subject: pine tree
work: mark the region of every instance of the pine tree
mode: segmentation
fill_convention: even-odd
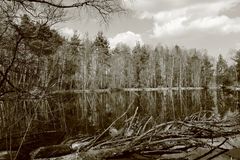
[[[161,64],[161,53],[163,49],[163,47],[161,46],[157,47],[156,47],[154,51],[155,57],[155,80],[156,78],[155,83],[155,87],[158,87],[163,85],[162,82],[162,75],[161,77],[162,72],[161,69],[162,71]]]
[[[133,50],[132,53],[133,51],[133,57],[135,69],[135,75],[136,87],[142,87],[146,85],[146,79],[145,79],[147,75],[143,73],[147,67],[149,58],[149,53],[147,49],[147,46],[142,46],[141,48],[140,44],[137,44]]]
[[[75,33],[71,38],[69,42],[66,45],[65,62],[64,66],[65,66],[64,70],[65,84],[65,89],[75,89],[77,86],[76,82],[78,81],[79,77],[77,73],[79,72],[80,68],[80,62],[79,64],[82,55],[80,54],[80,50],[82,46],[78,35]]]
[[[234,60],[236,64],[235,66],[236,70],[236,80],[239,85],[240,79],[240,50],[238,50],[235,55]]]
[[[23,15],[21,19],[21,23],[19,27],[19,31],[22,36],[23,36],[24,40],[25,48],[28,48],[32,54],[35,54],[39,56],[50,55],[56,53],[57,49],[62,45],[63,41],[63,39],[56,30],[50,29],[50,26],[46,25],[47,24],[34,23],[27,15]]]
[[[210,61],[208,56],[205,54],[204,54],[202,62],[201,71],[201,86],[204,87],[208,87],[208,86],[210,83],[213,77],[213,74],[214,70],[212,69],[213,65]]]
[[[231,83],[231,81],[229,75],[229,70],[226,60],[224,60],[221,54],[218,57],[218,59],[216,69],[216,83],[217,85],[221,85],[225,86],[226,85],[230,85]]]
[[[97,57],[97,74],[96,72],[98,79],[99,77],[98,82],[100,88],[106,88],[109,86],[110,80],[110,69],[111,65],[110,64],[111,54],[109,51],[109,44],[108,40],[104,37],[102,32],[99,32],[96,37],[93,44],[94,46],[94,51]]]

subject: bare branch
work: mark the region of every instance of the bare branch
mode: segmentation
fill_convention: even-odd
[[[30,4],[39,4],[44,6],[45,8],[47,4],[47,6],[59,9],[71,9],[75,8],[80,9],[87,8],[92,10],[93,11],[95,10],[98,15],[100,15],[100,16],[105,23],[107,23],[112,15],[116,13],[122,13],[126,11],[127,10],[123,8],[123,4],[122,0],[80,0],[73,2],[69,4],[62,3],[62,1],[44,0],[11,0],[11,2],[17,3],[21,5],[25,11],[31,15],[33,15],[33,9],[32,9]]]
[[[15,62],[17,55],[19,45],[22,40],[22,37],[20,37],[16,42],[16,43],[12,51],[13,57],[10,64],[5,71],[3,75],[3,77],[1,81],[0,82],[0,89],[2,87],[7,78],[8,74],[10,70],[13,66]]]

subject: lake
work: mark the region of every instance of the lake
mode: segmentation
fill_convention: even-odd
[[[198,112],[213,112],[217,117],[222,118],[229,114],[234,114],[238,113],[239,107],[239,92],[228,90],[164,90],[162,91],[121,92],[123,91],[100,93],[86,93],[74,94],[76,93],[55,94],[46,98],[38,99],[17,99],[5,100],[0,102],[0,124],[1,128],[0,135],[2,138],[10,134],[22,135],[26,131],[29,133],[39,133],[47,131],[63,131],[67,133],[67,135],[86,134],[95,134],[100,132],[105,128],[106,128],[117,118],[124,113],[130,104],[132,104],[130,110],[123,119],[123,120],[116,124],[116,127],[121,127],[124,122],[133,115],[138,106],[138,121],[144,121],[152,116],[155,123],[160,123],[175,120],[184,120],[184,118]]]

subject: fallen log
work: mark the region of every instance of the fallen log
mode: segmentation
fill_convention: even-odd
[[[92,160],[113,159],[117,160],[136,159],[142,159],[146,160],[155,159],[161,160],[162,159],[208,159],[220,157],[231,157],[231,152],[236,155],[237,149],[234,150],[235,146],[240,148],[240,144],[228,145],[236,140],[232,140],[233,136],[238,135],[240,143],[240,126],[239,116],[231,117],[227,119],[215,119],[213,115],[207,118],[200,114],[197,120],[193,118],[195,116],[191,116],[182,121],[175,121],[158,124],[154,122],[150,123],[149,118],[139,124],[136,120],[138,115],[136,114],[137,108],[130,121],[126,122],[123,126],[123,133],[113,137],[109,134],[110,136],[102,137],[103,134],[107,134],[111,127],[114,127],[115,123],[123,117],[125,116],[131,106],[130,106],[124,114],[117,119],[106,129],[100,134],[90,138],[84,137],[79,138],[78,144],[76,139],[74,143],[79,145],[76,152],[75,159]],[[134,131],[132,135],[123,134],[130,130],[130,129]],[[230,122],[235,126],[229,128]],[[201,116],[203,116],[205,120],[201,121]],[[142,127],[147,123],[148,123],[148,127]],[[71,146],[71,144],[66,141],[65,143]],[[69,160],[74,159],[74,158],[68,157]]]
[[[80,155],[83,156],[87,153],[88,156],[94,154],[92,158],[96,157],[99,159],[104,159],[122,157],[136,154],[149,157],[149,156],[158,155],[160,159],[162,155],[181,153],[185,152],[187,156],[193,149],[199,148],[208,148],[209,150],[205,154],[196,156],[195,158],[201,159],[207,156],[214,156],[214,154],[220,154],[217,152],[228,150],[221,147],[229,140],[226,138],[223,142],[216,146],[202,139],[206,138],[213,141],[215,139],[219,137],[228,137],[234,135],[236,135],[240,133],[239,117],[229,117],[230,120],[235,119],[235,121],[234,130],[229,130],[229,120],[220,120],[216,121],[212,115],[212,117],[203,121],[185,120],[187,121],[174,121],[152,126],[152,127],[138,135],[127,137],[122,136],[117,138],[112,138],[113,141],[109,140],[97,145],[91,144],[89,150],[79,151]],[[171,126],[165,130],[166,126]],[[187,157],[185,157],[178,157],[183,159]]]

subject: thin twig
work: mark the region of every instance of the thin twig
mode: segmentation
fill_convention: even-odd
[[[133,115],[128,128],[127,131],[128,133],[132,127],[133,123],[134,120],[136,116],[138,111],[138,106],[135,110],[135,111],[134,115]]]
[[[134,99],[130,104],[125,112],[119,117],[114,121],[113,121],[111,125],[108,125],[110,126],[106,129],[98,136],[92,141],[94,142],[91,142],[90,146],[87,147],[83,150],[86,151],[90,149],[90,148],[94,146],[94,145],[107,131],[119,120],[127,114],[134,102]]]
[[[152,115],[146,122],[143,127],[142,130],[142,132],[144,132],[148,123],[149,123],[152,118]]]

